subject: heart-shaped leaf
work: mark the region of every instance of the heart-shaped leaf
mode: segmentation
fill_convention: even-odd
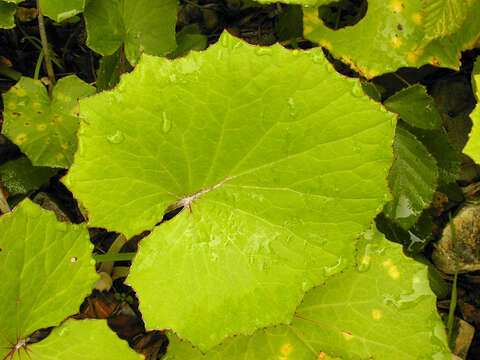
[[[75,76],[71,75],[60,79],[53,90],[51,101],[46,89],[39,80],[24,77],[6,93],[2,96],[5,106],[2,133],[11,139],[29,158],[34,166],[69,167],[77,147],[76,133],[79,125],[78,112],[78,99],[94,94],[96,88],[87,84]]]
[[[161,218],[167,207],[175,202],[190,209],[156,229],[141,245],[128,280],[139,296],[141,310],[148,328],[172,328],[205,350],[229,335],[252,332],[259,327],[289,321],[304,292],[330,275],[342,269],[351,261],[355,237],[381,209],[389,195],[385,177],[392,160],[391,147],[394,116],[365,96],[359,81],[339,76],[325,59],[320,49],[304,52],[287,50],[278,45],[268,48],[256,48],[224,33],[219,42],[202,53],[192,53],[176,62],[145,55],[134,72],[123,77],[116,89],[87,99],[80,104],[85,121],[81,126],[79,151],[65,183],[89,210],[90,224],[120,231],[128,237],[153,227]],[[302,78],[291,81],[300,71]]]
[[[91,258],[92,247],[85,224],[73,225],[58,222],[54,214],[43,210],[27,198],[13,212],[0,218],[0,272],[3,277],[0,294],[0,304],[2,304],[2,315],[0,319],[0,357],[2,358],[34,331],[38,329],[57,325],[68,316],[77,312],[81,303],[86,295],[91,292],[92,287],[98,278],[95,271],[94,262]]]

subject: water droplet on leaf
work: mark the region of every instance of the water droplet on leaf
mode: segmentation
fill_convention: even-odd
[[[107,137],[108,142],[112,143],[113,144],[118,144],[122,143],[125,139],[125,137],[121,131],[117,130],[115,133]]]
[[[264,55],[271,56],[272,54],[272,49],[267,47],[260,47],[256,49],[256,54],[260,56],[266,56]]]
[[[171,125],[171,120],[167,118],[166,112],[163,112],[162,115],[162,131],[165,133],[169,132],[169,130],[171,129],[172,123]]]

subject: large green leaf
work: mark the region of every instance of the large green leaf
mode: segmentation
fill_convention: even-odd
[[[68,316],[77,312],[82,301],[97,280],[94,263],[91,257],[92,246],[89,240],[89,235],[85,224],[73,225],[58,222],[54,214],[43,210],[29,200],[25,200],[11,213],[0,217],[0,272],[2,276],[0,299],[2,306],[2,315],[0,319],[0,357],[4,357],[8,352],[10,347],[20,339],[24,339],[35,330],[57,325]]]
[[[95,88],[72,75],[60,79],[54,88],[51,101],[46,89],[39,80],[24,77],[6,93],[2,96],[5,106],[2,133],[8,137],[27,155],[34,165],[39,166],[62,167],[66,168],[70,166],[77,144],[76,132],[79,126],[78,111],[78,99],[94,94]]]
[[[202,53],[193,53],[174,61],[145,55],[132,74],[125,75],[114,91],[100,94],[80,103],[86,122],[81,124],[79,150],[65,183],[89,211],[90,224],[122,232],[128,237],[150,228],[161,219],[166,207],[178,200],[191,208],[157,229],[142,243],[129,279],[140,299],[142,312],[148,328],[172,328],[204,349],[215,345],[226,335],[251,332],[258,327],[289,320],[304,291],[343,268],[352,257],[354,240],[358,232],[365,228],[389,196],[385,176],[392,160],[391,147],[394,117],[365,96],[358,81],[339,76],[325,59],[320,49],[304,52],[287,50],[278,45],[268,48],[257,48],[223,33],[219,42]]]
[[[227,339],[220,345],[203,355],[186,342],[181,342],[174,334],[169,334],[170,343],[165,360],[197,359],[212,360],[257,360],[274,360],[283,359],[308,360],[327,359],[338,356],[344,359],[374,359],[379,360],[406,359],[450,359],[443,323],[436,311],[435,296],[430,289],[427,267],[404,256],[400,245],[388,242],[377,232],[373,233],[369,231],[361,238],[358,248],[358,265],[326,281],[326,283],[308,292],[290,324],[258,330],[251,336],[239,336]]]
[[[464,153],[470,156],[477,164],[480,163],[480,105],[477,103],[480,99],[480,58],[477,58],[472,75],[472,86],[475,92],[477,104],[474,110],[470,116],[474,125],[470,134],[470,138],[467,144],[464,149]]]
[[[1,1],[0,2],[0,28],[9,29],[15,27],[14,15],[16,11],[16,7],[14,3],[8,3]]]
[[[82,12],[84,8],[85,4],[85,0],[40,0],[40,7],[43,14],[56,21],[60,22]]]
[[[336,57],[351,65],[354,69],[367,78],[372,78],[382,73],[394,71],[401,67],[410,66],[417,67],[429,63],[439,66],[459,68],[461,51],[473,48],[480,34],[480,23],[478,19],[480,12],[480,1],[473,1],[466,18],[455,33],[431,41],[431,29],[425,30],[425,18],[423,12],[423,0],[404,1],[400,0],[369,0],[366,16],[355,25],[336,30],[329,29],[317,16],[317,8],[304,8],[304,33],[307,38],[325,47]],[[432,22],[430,14],[427,19]]]
[[[385,209],[386,215],[405,229],[409,229],[417,220],[422,212],[431,202],[437,185],[438,177],[438,170],[435,160],[424,146],[408,129],[404,124],[399,122],[397,125],[394,147],[395,160],[388,176],[389,183],[394,196],[394,200],[388,203]]]
[[[177,10],[177,0],[158,0],[154,2],[147,0],[89,0],[84,13],[88,35],[87,43],[90,48],[103,55],[112,55],[124,42],[126,59],[132,64],[136,64],[142,52],[154,55],[165,55],[174,49],[176,45],[175,38],[175,29]]]
[[[136,353],[129,347],[126,341],[120,340],[116,334],[109,328],[105,320],[77,320],[69,319],[59,327],[53,330],[51,334],[44,340],[28,347],[29,358],[41,360],[47,359],[52,360],[82,360],[86,359],[93,360],[114,360],[118,359],[127,360],[140,360],[144,357]]]

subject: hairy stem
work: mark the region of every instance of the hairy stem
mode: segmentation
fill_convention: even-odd
[[[48,41],[46,33],[44,19],[40,7],[39,0],[36,0],[37,7],[38,13],[38,23],[40,36],[44,55],[45,63],[46,68],[49,80],[48,88],[49,90],[49,94],[51,95],[53,88],[55,84],[55,75],[53,69],[52,63],[48,46]]]

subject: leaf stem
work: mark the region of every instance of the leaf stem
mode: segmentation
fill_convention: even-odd
[[[55,84],[55,75],[53,69],[52,62],[50,56],[47,37],[46,33],[44,19],[40,7],[40,0],[36,0],[38,15],[38,23],[40,36],[44,55],[45,63],[46,68],[49,80],[48,88],[49,90],[49,94],[51,95],[53,88]]]
[[[452,288],[450,304],[448,318],[447,322],[448,338],[448,342],[452,350],[454,349],[453,338],[453,328],[454,320],[455,316],[454,315],[456,307],[457,299],[457,283],[459,267],[458,259],[459,257],[458,247],[457,245],[455,228],[451,213],[449,213],[449,220],[451,229],[452,237],[452,241],[454,248],[456,257],[455,260],[456,266]]]

